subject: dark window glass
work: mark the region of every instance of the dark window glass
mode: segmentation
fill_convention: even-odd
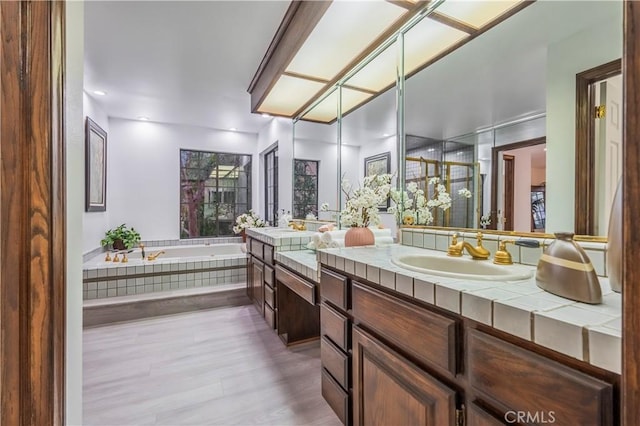
[[[310,213],[317,217],[318,213],[318,176],[319,162],[311,160],[302,160],[294,159],[294,184],[293,213],[293,218],[304,218]]]
[[[180,238],[227,236],[234,235],[232,229],[237,216],[248,211],[251,207],[251,155],[234,154],[187,150],[180,150]]]

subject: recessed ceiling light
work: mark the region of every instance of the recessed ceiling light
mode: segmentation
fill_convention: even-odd
[[[458,155],[462,155],[464,153],[460,151],[460,152],[455,153]]]
[[[149,117],[145,116],[138,116],[137,119],[141,121],[149,121],[150,119]]]
[[[232,131],[236,131],[238,130],[234,127],[233,127],[228,130]]]
[[[94,94],[100,96],[104,96],[108,93],[105,91],[100,90],[97,90],[93,91]]]
[[[391,135],[387,133],[385,133],[384,132],[383,137],[388,137]]]
[[[429,152],[434,152],[435,150],[435,148],[430,148],[426,151]]]

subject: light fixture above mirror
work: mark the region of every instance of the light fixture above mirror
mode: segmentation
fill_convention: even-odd
[[[248,89],[251,96],[251,110],[255,113],[264,113],[291,118],[299,116],[376,50],[397,34],[413,26],[417,27],[405,41],[405,72],[410,75],[438,60],[525,7],[532,2],[518,0],[481,2],[452,0],[420,1],[379,1],[362,2],[296,1],[292,2]],[[361,72],[356,76],[350,76],[349,85],[343,87],[343,115],[365,103],[394,85],[396,80],[395,66],[397,61],[395,49],[388,49],[377,55],[367,68],[367,73]],[[315,107],[313,117],[307,115],[306,119],[327,123],[337,119],[335,108],[324,109]],[[332,95],[325,99],[328,105],[336,105],[335,99],[329,99]],[[430,19],[421,19],[425,14]]]

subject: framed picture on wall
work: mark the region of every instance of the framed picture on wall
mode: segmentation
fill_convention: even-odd
[[[89,212],[102,211],[106,211],[106,170],[107,138],[107,133],[96,123],[87,116],[85,130],[85,211]]]
[[[374,175],[385,174],[390,173],[390,152],[386,152],[365,158],[364,169],[364,177]],[[379,206],[379,211],[387,211],[391,200],[387,199],[386,203]]]

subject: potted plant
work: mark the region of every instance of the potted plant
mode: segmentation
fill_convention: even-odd
[[[124,224],[123,224],[113,229],[106,231],[105,238],[101,240],[101,245],[104,247],[110,246],[115,250],[124,250],[133,248],[141,239],[140,235],[133,227],[129,228]]]
[[[346,201],[344,209],[340,213],[340,221],[343,226],[349,227],[345,236],[345,247],[354,246],[371,245],[375,243],[374,233],[367,227],[379,225],[381,220],[380,219],[378,207],[386,202],[391,188],[391,174],[383,174],[379,175],[373,175],[365,177],[361,187],[354,189],[347,179],[342,179],[341,186]],[[328,211],[328,204],[324,203],[321,210]]]

